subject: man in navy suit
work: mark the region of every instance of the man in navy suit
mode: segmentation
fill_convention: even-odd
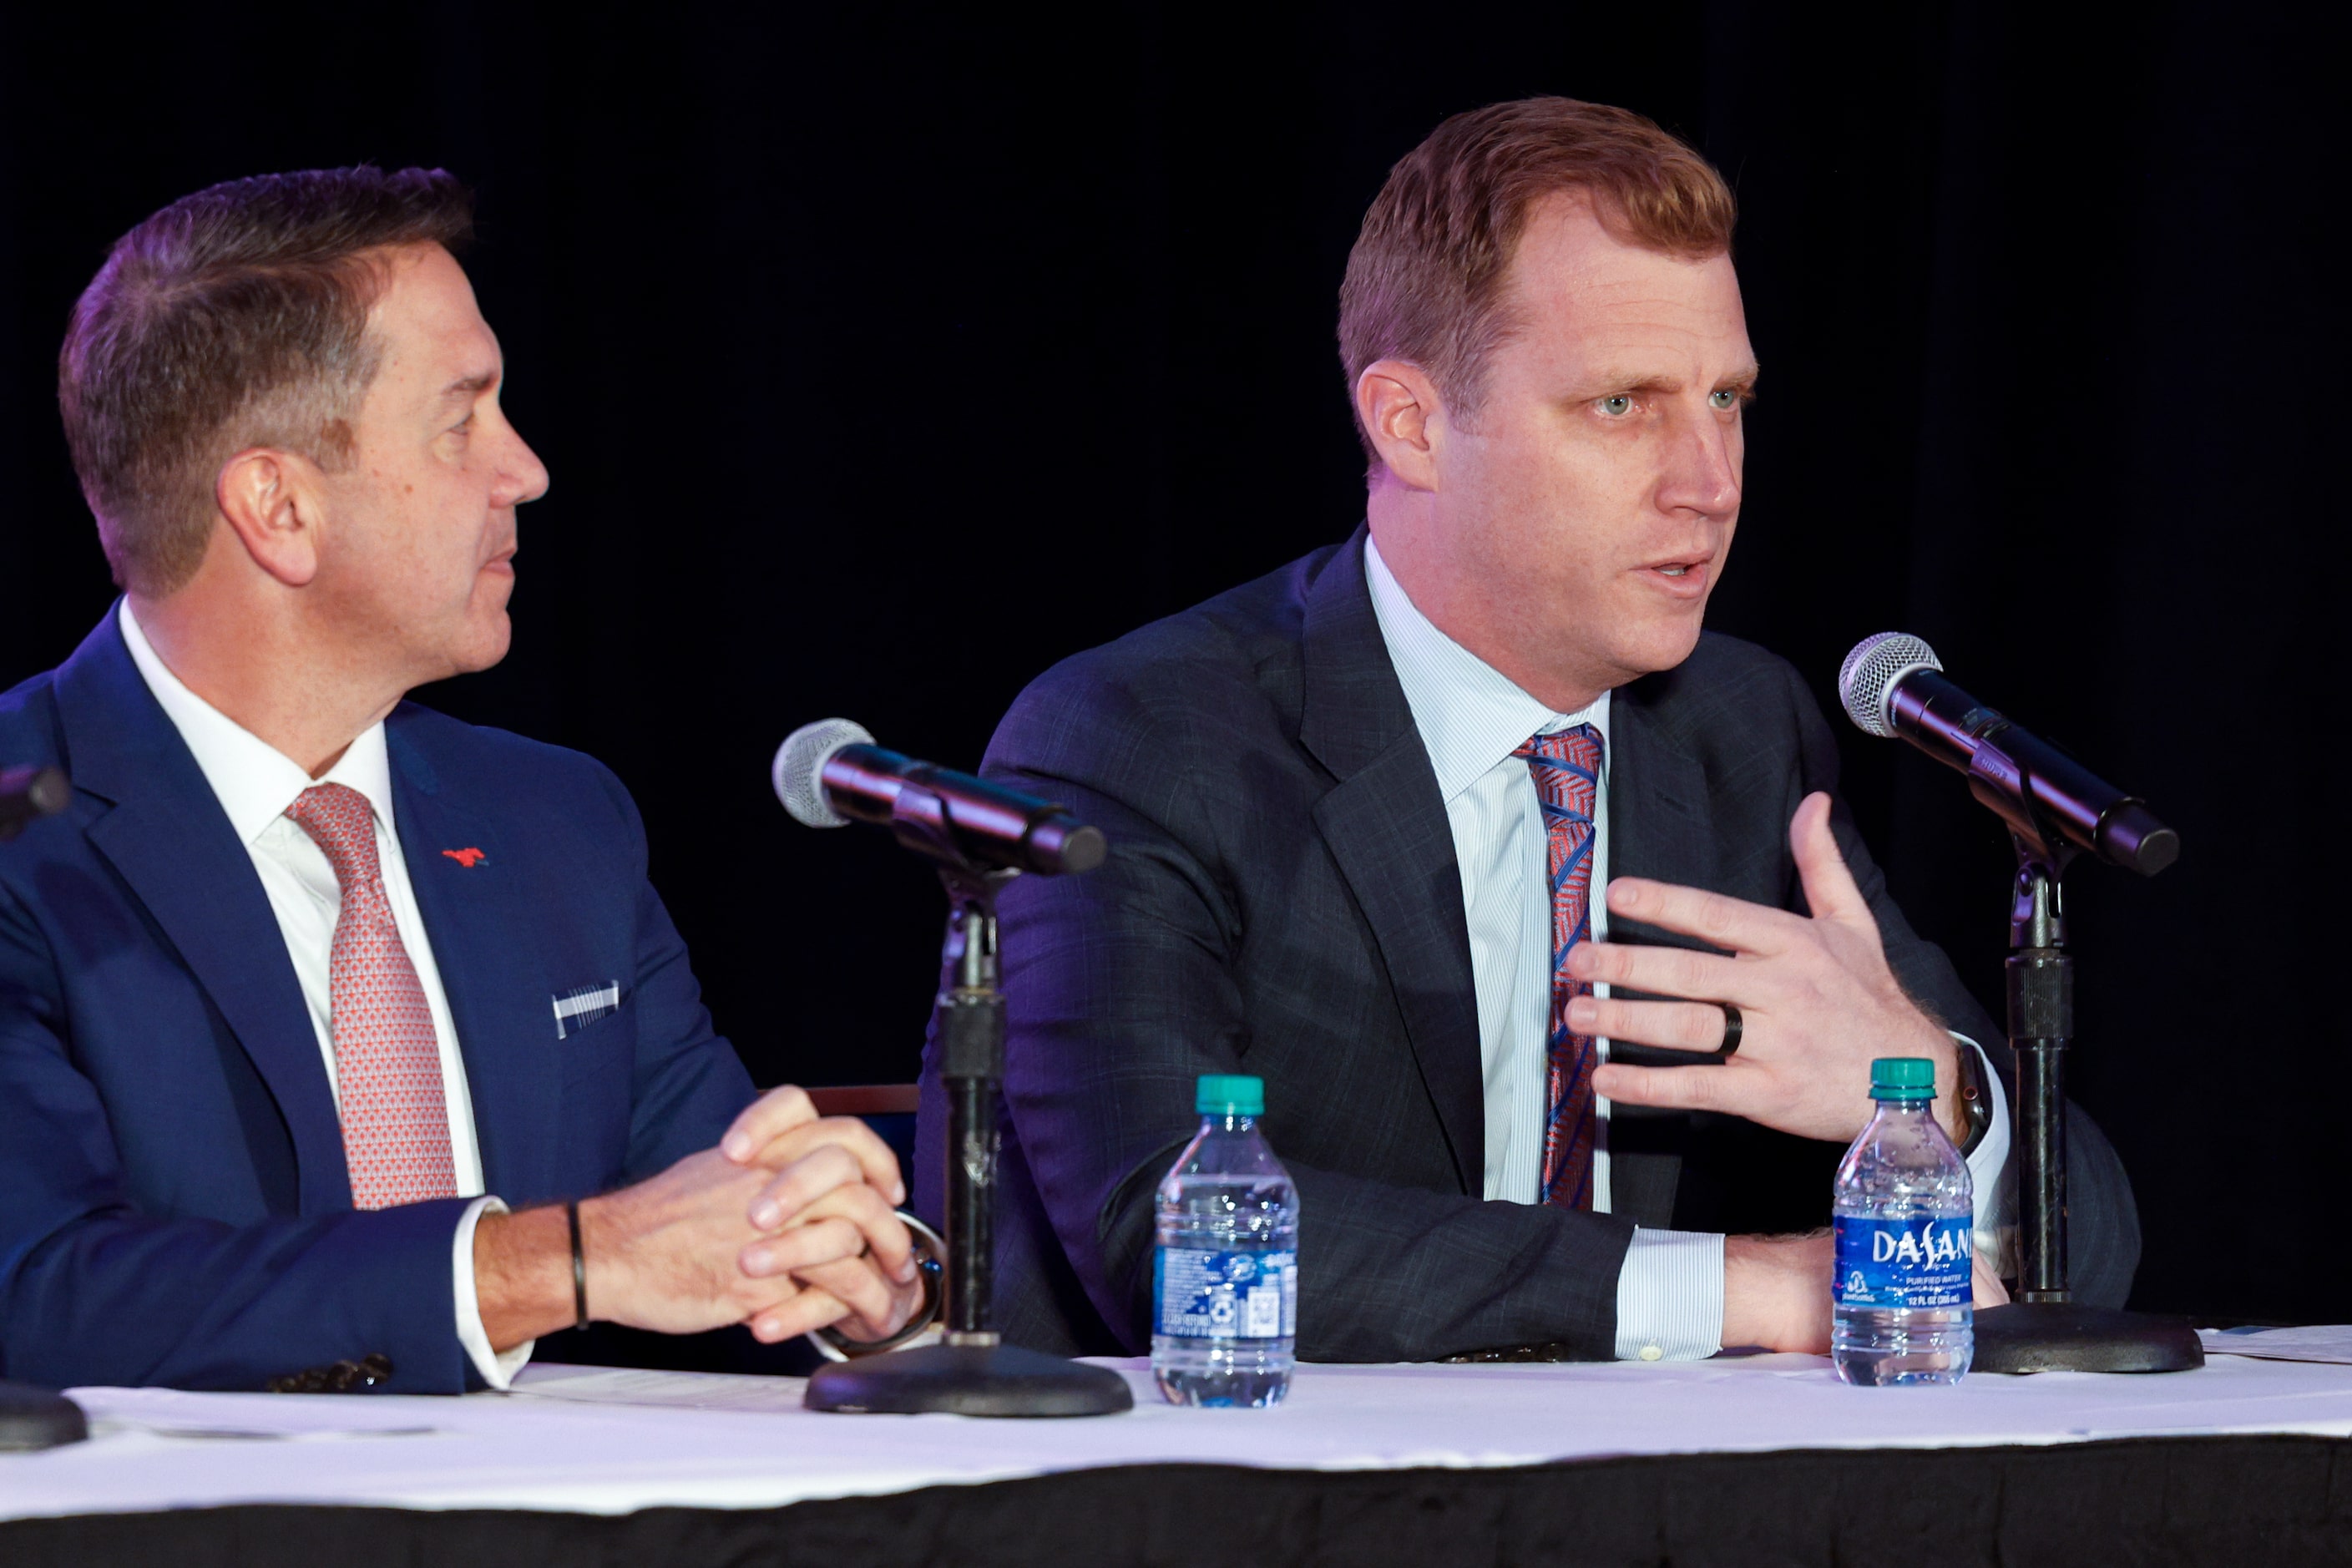
[[[1064,804],[1109,835],[1111,858],[1087,878],[1024,879],[1000,904],[1009,1022],[997,1306],[1007,1336],[1045,1349],[1138,1352],[1150,1341],[1153,1190],[1191,1133],[1194,1076],[1242,1072],[1265,1079],[1266,1126],[1301,1194],[1297,1350],[1307,1359],[1388,1361],[1492,1353],[1674,1360],[1738,1345],[1826,1350],[1831,1311],[1830,1191],[1837,1156],[1867,1121],[1873,1058],[1931,1060],[1943,1119],[1976,1172],[1979,1300],[1993,1300],[2010,1200],[2002,1039],[1941,954],[1912,932],[1835,796],[1836,747],[1801,679],[1776,657],[1700,628],[1739,515],[1746,405],[1758,376],[1731,258],[1731,193],[1693,151],[1625,110],[1548,98],[1456,115],[1398,164],[1364,221],[1341,291],[1339,345],[1370,467],[1366,526],[1271,575],[1056,667],[1022,694],[995,733],[983,771]],[[2087,1119],[2071,1111],[2073,1280],[2084,1299],[2119,1305],[2137,1253],[2137,1219],[2119,1163]],[[937,1192],[944,1119],[935,1059],[927,1064],[917,1192]]]
[[[0,1373],[37,1382],[256,1389],[276,1381],[429,1393],[507,1384],[541,1335],[595,1320],[677,1333],[745,1322],[764,1342],[837,1322],[868,1339],[895,1332],[917,1295],[894,1160],[860,1123],[818,1119],[797,1089],[757,1098],[730,1045],[712,1032],[679,938],[647,879],[645,832],[623,785],[590,758],[449,720],[403,700],[416,684],[492,665],[507,651],[518,507],[545,492],[547,473],[499,410],[500,353],[452,251],[469,229],[469,198],[446,174],[353,169],[236,181],[175,203],[122,237],[78,307],[61,360],[60,395],[76,463],[123,597],[66,664],[0,697],[0,758],[68,769],[74,804],[0,851]]]

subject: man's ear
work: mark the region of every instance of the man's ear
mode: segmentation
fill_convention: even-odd
[[[215,497],[222,515],[254,563],[266,574],[290,588],[305,586],[319,570],[320,471],[309,459],[276,447],[251,447],[232,456],[216,476]]]
[[[1445,411],[1433,382],[1421,367],[1409,362],[1390,359],[1377,362],[1360,374],[1354,389],[1358,414],[1383,463],[1394,478],[1411,489],[1433,491],[1439,488],[1435,449],[1443,438]]]

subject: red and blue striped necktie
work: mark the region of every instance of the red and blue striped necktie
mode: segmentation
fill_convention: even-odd
[[[1533,738],[1512,753],[1528,762],[1546,827],[1552,921],[1552,978],[1548,1037],[1548,1099],[1542,1185],[1543,1202],[1580,1210],[1591,1209],[1593,1153],[1597,1132],[1592,1078],[1597,1062],[1595,1040],[1572,1032],[1566,1022],[1569,1002],[1591,987],[1568,976],[1564,965],[1569,950],[1589,937],[1598,782],[1602,763],[1602,740],[1595,726],[1585,724]]]

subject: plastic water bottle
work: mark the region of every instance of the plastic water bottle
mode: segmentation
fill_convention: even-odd
[[[1196,1104],[1202,1125],[1157,1190],[1151,1366],[1166,1399],[1177,1405],[1260,1407],[1277,1404],[1286,1395],[1296,1358],[1297,1196],[1294,1184],[1256,1128],[1265,1105],[1261,1078],[1207,1074],[1197,1079]]]
[[[1871,1090],[1877,1110],[1841,1163],[1834,1187],[1835,1268],[1832,1352],[1838,1374],[1848,1384],[1876,1385],[1958,1383],[1969,1370],[1973,1357],[1973,1184],[1970,1171],[1935,1116],[1934,1063],[1925,1058],[1896,1058],[1874,1061]]]

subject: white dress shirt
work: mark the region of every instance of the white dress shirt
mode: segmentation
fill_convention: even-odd
[[[1479,1026],[1485,1100],[1485,1195],[1489,1201],[1538,1202],[1549,1089],[1549,1032],[1553,970],[1548,837],[1530,770],[1514,752],[1531,737],[1591,722],[1602,737],[1602,767],[1596,795],[1590,923],[1592,940],[1606,940],[1610,783],[1615,754],[1609,744],[1610,693],[1578,713],[1558,714],[1447,636],[1421,614],[1368,540],[1365,568],[1376,617],[1444,800],[1460,870]],[[1616,1354],[1626,1359],[1696,1359],[1722,1349],[1724,1273],[1722,1236],[1637,1227],[1619,1278]],[[1990,1256],[2009,1146],[2007,1111],[1995,1093],[1992,1125],[1969,1161],[1978,1194],[1978,1243]],[[1594,1210],[1610,1212],[1609,1101],[1596,1098],[1598,1133],[1593,1173]],[[1997,1083],[1987,1062],[1983,1080]]]
[[[149,643],[125,600],[120,611],[120,626],[137,668],[193,754],[248,854],[273,910],[310,1012],[329,1085],[341,1097],[333,1041],[329,955],[341,902],[341,888],[323,849],[284,813],[305,790],[318,784],[343,784],[365,796],[373,808],[382,879],[399,936],[424,991],[438,1042],[457,1195],[477,1199],[464,1213],[453,1241],[454,1311],[457,1336],[482,1377],[502,1390],[530,1357],[534,1341],[500,1354],[493,1352],[480,1318],[473,1268],[473,1237],[482,1212],[506,1205],[486,1195],[465,1065],[446,994],[407,872],[395,826],[384,731],[381,721],[362,733],[325,774],[314,780],[297,763],[199,698],[173,675]]]

